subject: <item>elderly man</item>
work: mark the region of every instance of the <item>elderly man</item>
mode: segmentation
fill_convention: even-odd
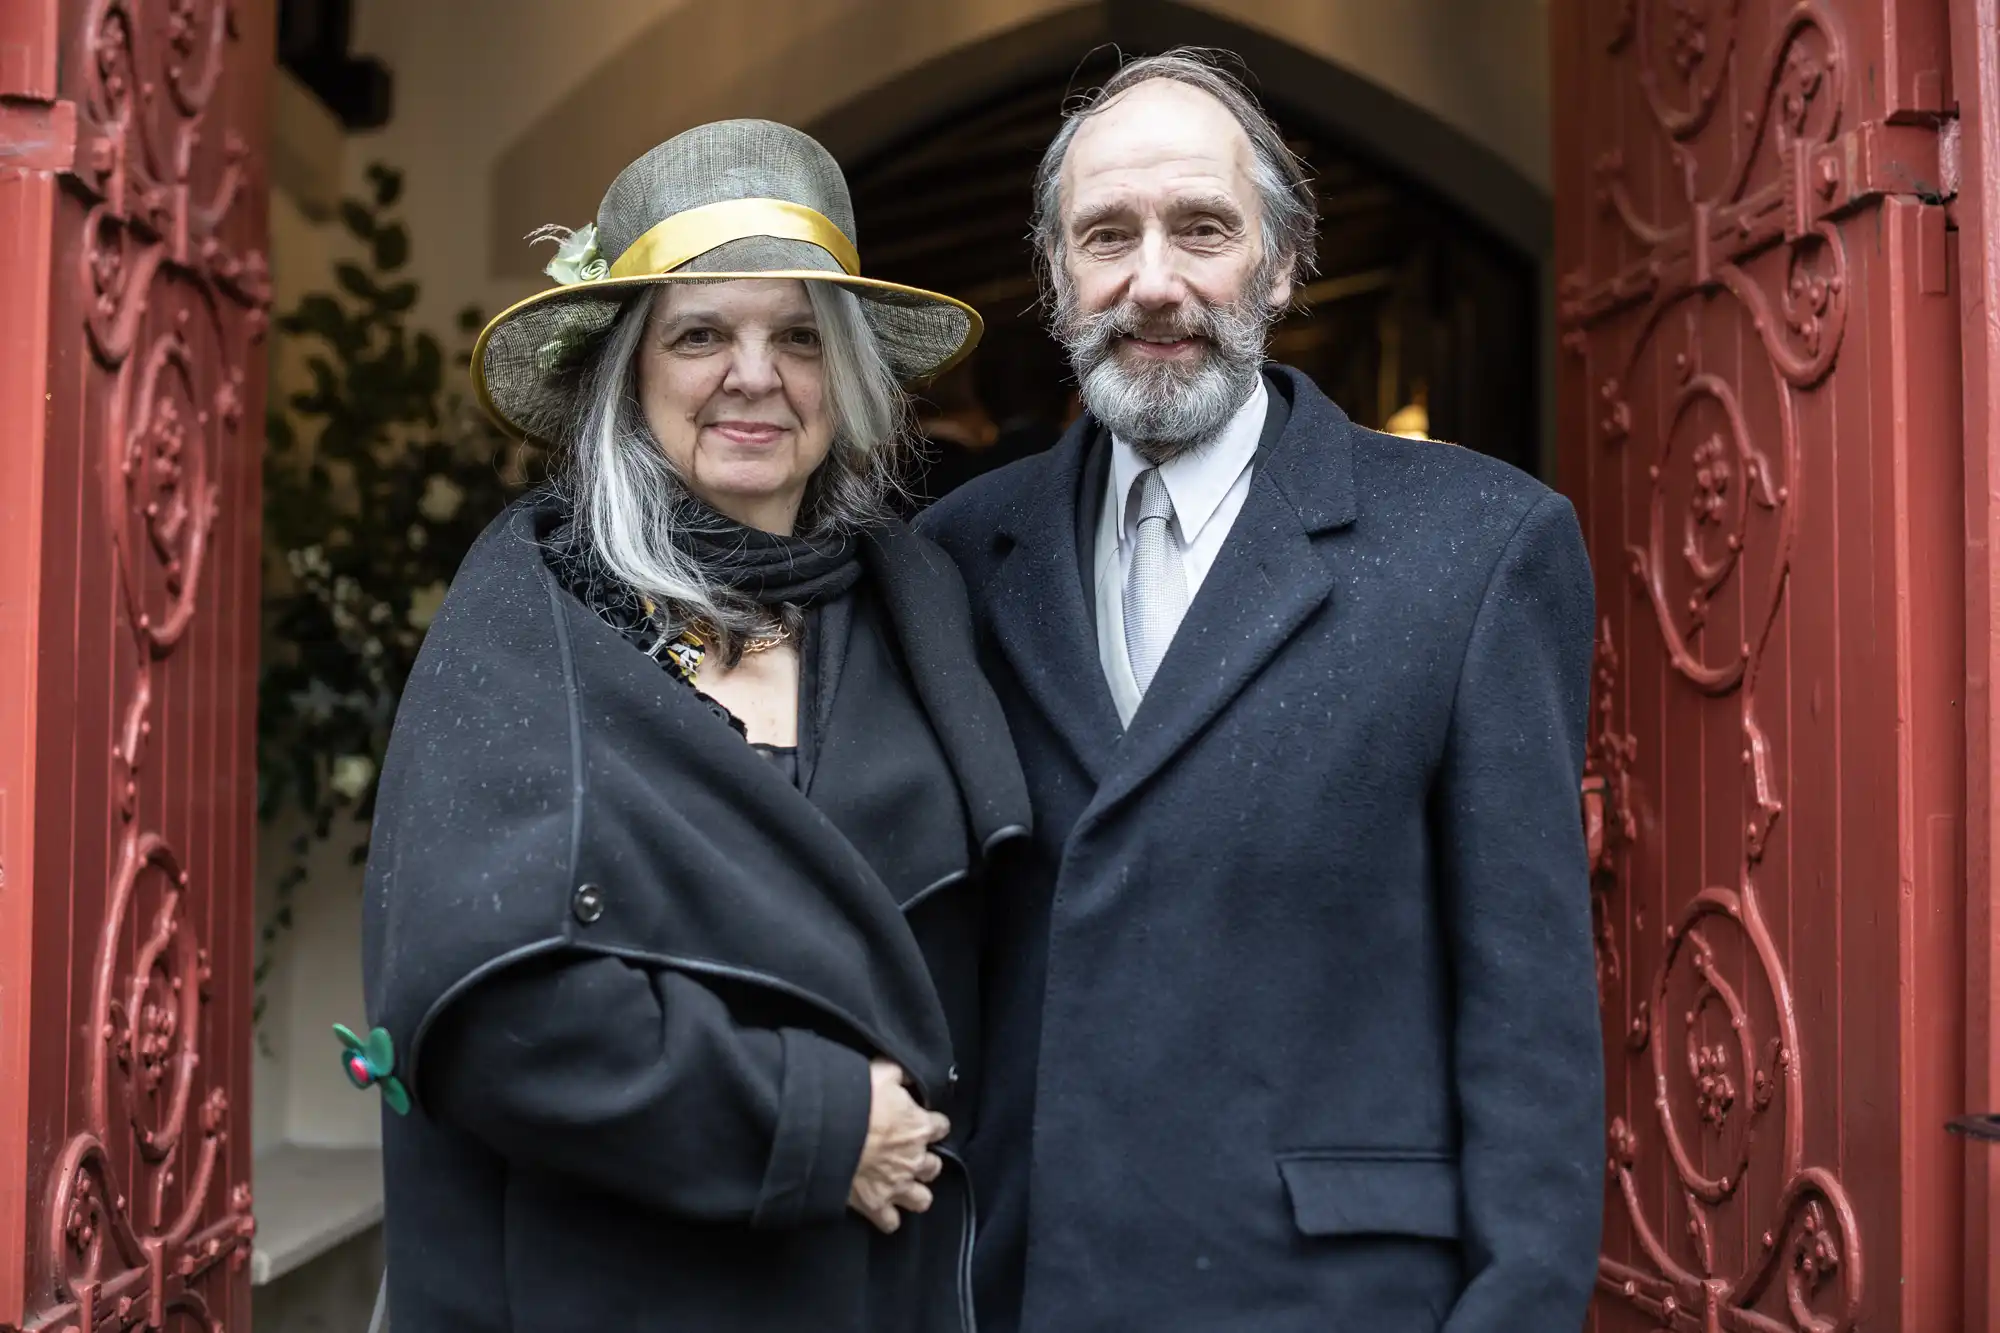
[[[1482,455],[1358,428],[1300,372],[1263,362],[1267,332],[1313,263],[1315,197],[1277,130],[1236,82],[1197,54],[1131,62],[1065,124],[1041,169],[1035,232],[1087,413],[1050,452],[980,478],[938,504],[925,524],[962,567],[1033,794],[1037,835],[1013,882],[995,886],[985,1099],[970,1147],[987,1217],[975,1268],[986,1333],[1253,1329],[1263,1333],[1558,1333],[1581,1326],[1595,1268],[1601,1196],[1602,1072],[1578,797],[1593,632],[1592,578],[1571,506],[1532,479]]]

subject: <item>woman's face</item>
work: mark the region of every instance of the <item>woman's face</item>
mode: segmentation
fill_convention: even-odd
[[[645,420],[689,489],[716,510],[748,526],[790,535],[809,479],[828,456],[835,428],[827,399],[821,339],[804,283],[796,278],[660,285],[635,365]]]

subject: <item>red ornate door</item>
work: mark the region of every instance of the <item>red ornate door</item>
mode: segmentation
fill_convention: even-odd
[[[0,1329],[245,1328],[250,1221],[248,1095],[261,353],[268,298],[262,134],[273,37],[269,0],[5,0],[0,3]]]
[[[1946,0],[1564,0],[1555,7],[1562,481],[1581,511],[1597,572],[1601,625],[1587,792],[1609,1088],[1605,1233],[1594,1327],[1624,1331],[1945,1333],[1966,1327],[1965,1146],[1942,1132],[1965,1096],[1964,525],[1956,263],[1940,127],[1952,103]]]

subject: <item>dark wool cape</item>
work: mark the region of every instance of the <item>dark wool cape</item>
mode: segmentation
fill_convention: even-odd
[[[621,1163],[601,1162],[595,1187],[504,1156],[440,1119],[426,1077],[467,998],[494,980],[572,960],[614,959],[720,996],[737,1024],[780,1033],[786,1081],[810,1060],[849,1059],[838,1048],[900,1063],[920,1101],[964,1119],[952,1096],[961,1077],[933,950],[913,923],[979,878],[987,855],[1027,830],[1028,800],[1001,711],[976,666],[964,587],[940,551],[898,525],[862,540],[866,601],[890,651],[848,667],[859,687],[902,667],[953,783],[937,782],[951,818],[926,821],[923,802],[866,840],[887,850],[872,863],[838,824],[717,718],[707,703],[572,596],[549,569],[542,546],[562,512],[546,497],[521,501],[494,523],[468,556],[413,668],[384,765],[368,873],[364,965],[369,1020],[394,1038],[397,1072],[417,1103],[407,1117],[384,1114],[391,1318],[400,1333],[431,1327],[638,1327],[634,1312],[659,1313],[661,1327],[844,1328],[834,1309],[868,1309],[848,1287],[875,1279],[924,1307],[911,1329],[969,1328],[965,1287],[973,1202],[961,1169],[949,1165],[934,1210],[871,1250],[865,1222],[839,1212],[846,1190],[811,1132],[791,1132],[820,1111],[785,1105],[754,1214],[740,1223],[660,1215],[600,1185]],[[882,1277],[881,1244],[918,1246],[922,1232],[923,1280]],[[953,927],[972,942],[954,952],[976,988],[977,930]],[[564,1259],[553,1240],[606,1227],[606,1234]]]

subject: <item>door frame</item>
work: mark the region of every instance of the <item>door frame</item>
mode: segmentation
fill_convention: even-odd
[[[1964,447],[1966,646],[1965,680],[1966,876],[1966,1111],[2000,1112],[2000,917],[1995,900],[1996,856],[2000,856],[2000,782],[1995,781],[1996,739],[2000,737],[2000,604],[2000,387],[2000,250],[1994,226],[2000,218],[2000,0],[1948,0],[1952,59],[1951,81],[1957,104],[1957,194],[1950,206],[1956,237],[1960,289]],[[1968,1141],[1965,1150],[1965,1306],[1967,1333],[2000,1333],[2000,1147]]]
[[[0,7],[0,290],[9,294],[0,304],[0,421],[6,428],[0,448],[0,1091],[0,1313],[0,1327],[22,1323],[26,1304],[25,1254],[30,1226],[29,1078],[33,909],[34,797],[43,461],[45,444],[53,223],[58,173],[69,168],[74,158],[75,116],[57,97],[58,0],[16,0]]]
[[[249,1086],[263,354],[270,302],[262,138],[274,41],[274,0],[219,0],[190,8],[151,0],[7,0],[0,4],[0,415],[0,1329],[116,1330],[248,1321],[251,1236]]]

